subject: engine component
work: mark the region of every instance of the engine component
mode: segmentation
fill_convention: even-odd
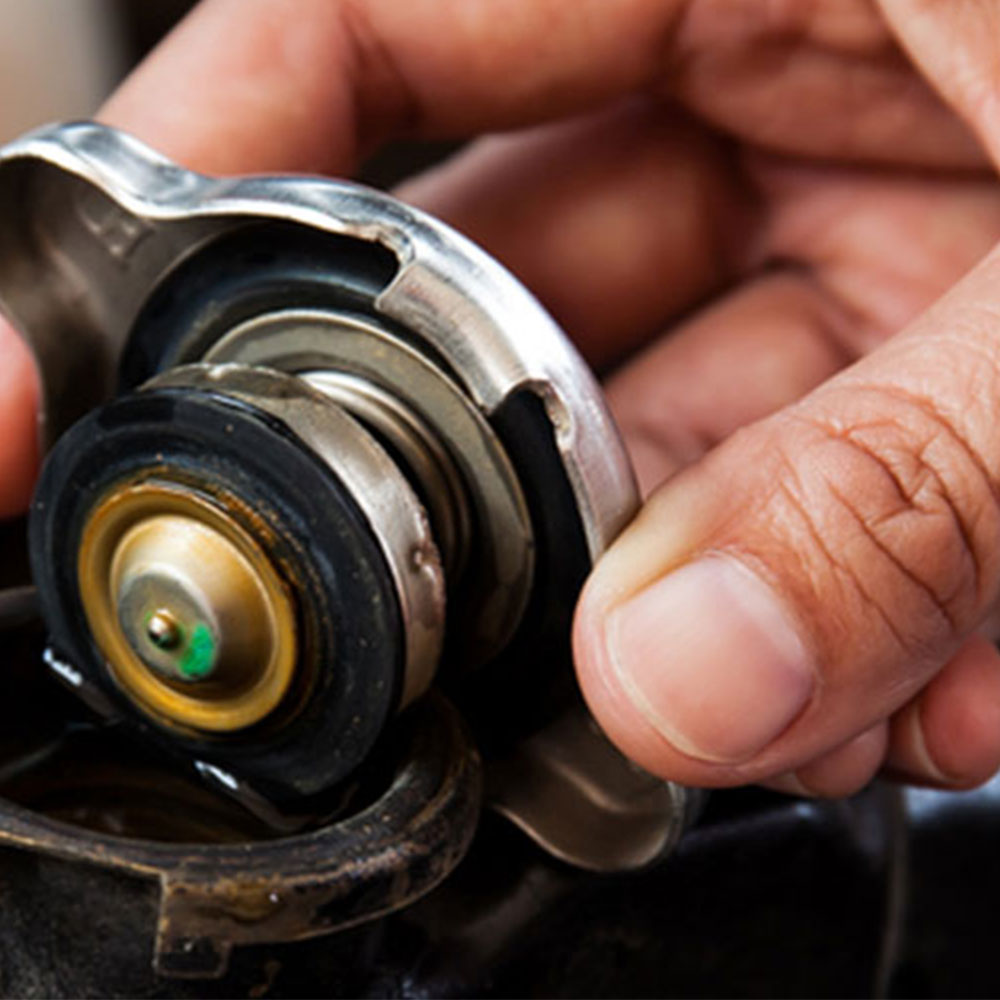
[[[586,714],[573,685],[568,638],[575,599],[591,564],[632,516],[637,500],[631,469],[593,376],[543,309],[499,264],[449,228],[386,195],[344,182],[306,178],[210,179],[182,170],[126,135],[89,122],[44,129],[0,150],[0,303],[34,348],[43,377],[47,458],[31,513],[31,566],[52,643],[45,662],[97,712],[289,828],[317,802],[350,801],[348,790],[388,772],[380,748],[433,684],[459,706],[486,757],[489,800],[552,854],[590,869],[619,870],[649,864],[673,845],[697,801],[687,791],[645,775],[618,755]],[[468,843],[464,826],[447,842]]]

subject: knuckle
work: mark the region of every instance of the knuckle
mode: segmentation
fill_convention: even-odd
[[[868,611],[875,612],[906,652],[917,656],[974,627],[993,601],[1000,550],[1000,509],[988,469],[956,425],[924,398],[878,387],[864,412],[876,415],[848,423],[811,418],[805,431],[810,437],[803,463],[801,441],[784,463],[788,473],[778,489],[798,515],[792,522],[808,537],[807,555],[827,573],[833,571]]]

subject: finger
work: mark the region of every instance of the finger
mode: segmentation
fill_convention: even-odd
[[[0,318],[0,520],[20,513],[27,507],[39,462],[37,417],[38,379],[32,357],[26,345],[6,322]]]
[[[912,702],[900,710],[893,719],[887,764],[894,775],[905,780],[949,788],[971,788],[987,780],[1000,768],[1000,654],[993,643],[979,635],[968,640],[945,667]]]
[[[904,332],[787,410],[732,436],[701,462],[669,480],[599,564],[581,602],[574,639],[581,681],[594,713],[621,747],[647,769],[696,785],[740,783],[794,770],[894,712],[920,690],[995,605],[1000,579],[1000,353],[993,302],[1000,275],[1000,256],[994,254]]]
[[[1000,239],[1000,193],[993,182],[971,179],[936,182],[910,175],[888,177],[782,165],[773,160],[751,171],[766,199],[766,225],[759,256],[785,261],[781,267],[746,283],[702,310],[626,365],[607,385],[609,400],[630,449],[642,489],[647,493],[683,465],[693,462],[733,431],[799,398],[849,361],[877,345],[930,305]]]
[[[867,352],[914,319],[988,253],[1000,238],[1000,190],[993,175],[933,174],[911,170],[871,171],[796,162],[772,156],[753,156],[746,159],[748,179],[767,207],[766,229],[759,239],[763,259],[793,260],[809,268],[816,280],[847,312],[851,321],[838,327],[841,344],[855,357]]]
[[[673,75],[671,92],[707,119],[763,148],[825,159],[918,163],[929,166],[968,166],[985,163],[983,150],[903,56],[872,0],[825,0],[788,4],[748,3],[743,0],[694,0],[678,39],[688,52],[682,71]],[[895,0],[904,10],[910,0]]]
[[[206,0],[115,94],[102,114],[107,121],[133,131],[183,163],[210,172],[281,170],[349,172],[365,149],[393,134],[463,135],[507,129],[573,114],[633,92],[680,94],[711,119],[760,144],[811,155],[955,165],[980,163],[983,155],[962,126],[909,70],[867,0],[820,0],[808,5],[735,5],[729,0],[583,0],[569,5],[562,0],[410,0],[369,0],[365,4],[332,0]]]
[[[794,771],[765,781],[765,786],[789,794],[812,797],[838,798],[854,794],[871,782],[883,764],[889,739],[889,724],[882,722]]]
[[[733,431],[794,401],[843,367],[849,357],[839,343],[841,325],[847,321],[844,313],[805,270],[784,269],[752,280],[705,309],[623,368],[606,386],[607,397],[632,458],[641,491],[645,495],[684,466],[694,462]]]
[[[182,162],[209,172],[284,170],[350,172],[364,151],[390,134],[467,134],[524,125],[572,114],[642,87],[658,70],[662,40],[684,5],[678,0],[626,0],[611,7],[598,0],[567,5],[559,0],[495,0],[491,3],[431,0],[373,0],[364,4],[326,0],[208,0],[199,6],[110,100],[103,113],[105,120],[136,132]]]
[[[627,353],[665,327],[671,319],[732,279],[744,263],[736,259],[753,219],[753,197],[738,176],[718,139],[680,114],[648,102],[630,101],[605,111],[511,135],[483,140],[466,152],[401,187],[399,196],[436,214],[478,242],[521,277],[569,332],[592,364],[601,366]]]
[[[996,42],[1000,26],[1000,8],[997,4],[980,0],[949,0],[948,4],[928,0],[878,0],[878,4],[905,48],[926,74],[929,81],[969,124],[996,164],[1000,162],[1000,99],[996,84],[1000,63]]]

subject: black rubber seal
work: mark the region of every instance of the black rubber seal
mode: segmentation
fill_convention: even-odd
[[[131,726],[183,758],[209,762],[247,780],[257,791],[279,803],[314,794],[346,778],[366,758],[399,703],[404,661],[402,618],[389,569],[367,521],[339,478],[279,420],[242,402],[203,391],[163,389],[123,397],[85,417],[62,438],[48,457],[37,490],[30,522],[31,562],[54,646],[119,708]],[[76,576],[76,555],[87,513],[107,490],[136,476],[203,484],[206,497],[219,490],[234,495],[265,521],[275,541],[275,555],[297,593],[302,662],[318,665],[305,689],[296,689],[271,719],[226,737],[189,736],[153,723],[119,691],[90,636],[81,605]]]
[[[491,420],[518,473],[532,520],[535,538],[536,564],[532,594],[519,627],[501,656],[470,677],[455,676],[458,686],[452,693],[467,715],[485,754],[503,754],[517,741],[531,734],[580,699],[572,661],[571,631],[576,602],[591,567],[589,549],[573,491],[566,474],[542,399],[530,390],[521,390],[507,398]]]
[[[199,249],[178,265],[157,285],[134,322],[120,366],[120,388],[124,391],[169,368],[200,359],[221,335],[245,320],[281,308],[330,308],[374,314],[374,300],[395,276],[399,261],[391,251],[377,243],[318,231],[290,223],[250,223]]]

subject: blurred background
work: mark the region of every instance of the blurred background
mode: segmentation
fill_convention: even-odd
[[[7,141],[27,129],[55,120],[90,116],[129,69],[194,5],[194,0],[0,0],[3,29],[0,37],[0,141]]]
[[[118,82],[196,4],[196,0],[0,0],[0,144],[27,130],[51,122],[92,116]],[[455,143],[406,141],[392,144],[363,165],[358,178],[374,186],[386,188],[454,151]]]

